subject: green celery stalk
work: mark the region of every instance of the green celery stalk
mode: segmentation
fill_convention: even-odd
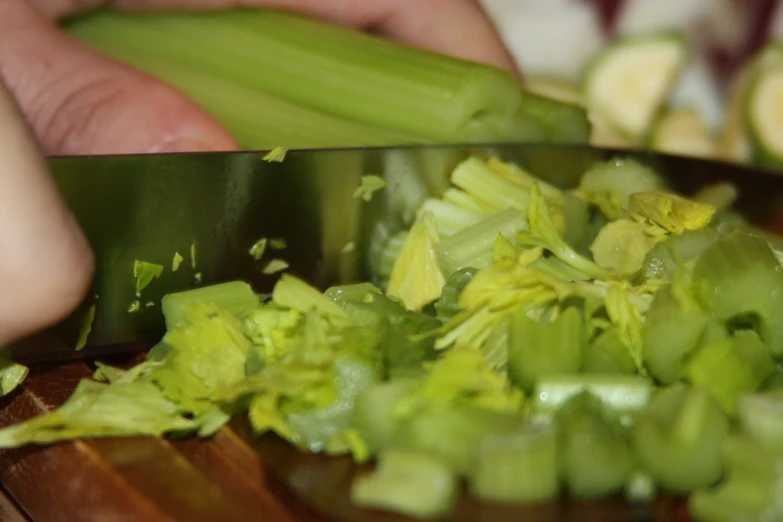
[[[396,449],[386,451],[380,455],[375,473],[358,476],[352,484],[350,496],[353,504],[360,507],[383,509],[418,518],[433,518],[448,514],[456,500],[458,491],[457,477],[445,462],[431,454]]]
[[[515,432],[499,435],[490,435],[479,442],[476,463],[469,476],[468,482],[471,493],[479,499],[494,502],[522,504],[534,504],[553,500],[559,493],[557,458],[557,444],[556,433],[551,425],[527,425]]]
[[[729,430],[729,420],[712,397],[706,391],[681,384],[676,384],[658,393],[647,407],[636,416],[632,431],[632,444],[638,461],[663,489],[678,493],[686,493],[710,486],[718,481],[722,473],[720,454],[721,443]]]
[[[608,409],[599,399],[588,392],[583,392],[569,399],[556,415],[556,422],[558,426],[560,473],[569,493],[576,498],[593,498],[605,496],[620,491],[625,484],[634,464],[634,460],[619,417]]]
[[[68,31],[99,51],[105,46],[132,45],[133,52],[152,54],[219,77],[230,78],[238,84],[267,92],[277,97],[343,118],[440,141],[466,139],[478,127],[485,131],[482,139],[497,139],[521,126],[516,124],[524,115],[515,116],[521,104],[521,90],[512,74],[493,67],[455,59],[404,46],[379,38],[289,13],[266,10],[236,10],[227,12],[146,14],[99,12],[68,24]]]
[[[458,165],[452,173],[451,180],[453,184],[496,212],[512,208],[526,214],[529,197],[529,188],[524,187],[492,169],[481,159],[472,156]]]
[[[420,207],[419,216],[426,212],[430,212],[441,237],[447,237],[452,236],[478,223],[483,219],[487,217],[486,213],[459,206],[453,203],[434,198],[428,198]]]
[[[747,394],[738,401],[737,408],[737,414],[741,430],[762,446],[776,452],[783,454],[783,390],[777,389],[770,392]]]
[[[463,290],[468,285],[475,275],[476,270],[469,268],[464,268],[453,272],[444,285],[441,295],[434,305],[437,316],[444,323],[459,312],[458,300]]]
[[[586,339],[584,318],[575,307],[569,307],[550,323],[541,323],[529,318],[525,309],[516,310],[510,320],[508,347],[508,370],[511,379],[524,390],[531,391],[539,379],[548,375],[579,372],[582,362],[582,353]]]

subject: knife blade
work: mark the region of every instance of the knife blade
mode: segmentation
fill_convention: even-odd
[[[91,294],[67,320],[12,345],[12,357],[21,362],[51,361],[98,356],[152,346],[166,330],[159,302],[164,294],[203,285],[242,279],[262,293],[270,290],[277,276],[263,274],[264,260],[256,261],[247,251],[260,238],[284,238],[287,248],[265,254],[267,260],[274,255],[290,264],[288,271],[319,287],[367,278],[376,240],[403,228],[407,210],[428,193],[437,193],[447,185],[449,172],[469,155],[495,156],[518,164],[545,180],[564,187],[575,186],[583,172],[596,162],[618,155],[635,158],[657,168],[676,190],[688,194],[709,183],[729,180],[739,188],[738,208],[759,223],[781,206],[783,178],[771,171],[685,157],[578,146],[518,144],[384,147],[289,151],[282,163],[264,161],[265,152],[169,154],[49,158],[49,164],[61,193],[82,226],[96,254],[97,269]],[[130,314],[127,309],[136,299],[132,267],[136,259],[165,265],[165,272],[142,292],[140,310]],[[364,175],[375,174],[387,180],[387,187],[368,202],[353,196]],[[74,349],[89,310],[95,311],[91,334],[83,351]],[[175,252],[185,259],[178,271],[171,270]],[[349,242],[356,246],[352,253],[342,251]],[[195,259],[189,255],[194,244]]]

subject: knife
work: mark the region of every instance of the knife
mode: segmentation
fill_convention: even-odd
[[[450,170],[469,155],[494,156],[517,163],[543,179],[562,186],[575,186],[583,172],[596,162],[618,155],[635,158],[656,168],[676,190],[688,194],[711,182],[730,181],[739,188],[738,208],[754,222],[763,223],[782,207],[783,177],[771,171],[691,158],[581,146],[507,144],[357,148],[289,151],[282,162],[265,161],[265,152],[167,154],[49,158],[49,164],[61,193],[79,221],[96,253],[97,269],[91,294],[69,318],[12,346],[12,357],[21,362],[55,361],[147,349],[166,332],[159,302],[164,294],[203,285],[242,279],[261,292],[269,292],[277,276],[263,274],[264,260],[257,261],[247,252],[259,238],[283,238],[288,247],[264,254],[266,260],[276,257],[287,261],[290,272],[323,289],[328,285],[367,279],[376,241],[403,228],[406,212],[427,193],[437,193],[447,185]],[[165,272],[142,292],[140,310],[129,314],[128,307],[136,300],[133,271],[134,260],[164,264]],[[363,175],[382,175],[388,185],[368,202],[353,196]],[[95,315],[85,349],[75,351],[77,340],[91,310]],[[177,271],[171,270],[175,252],[185,258]],[[344,247],[351,242],[356,247],[348,253]]]

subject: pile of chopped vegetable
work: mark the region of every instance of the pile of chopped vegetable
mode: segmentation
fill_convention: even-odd
[[[783,377],[776,361],[783,353],[783,275],[780,240],[748,225],[731,209],[736,192],[726,183],[709,187],[688,198],[672,192],[656,172],[628,157],[593,165],[575,189],[561,190],[513,164],[471,157],[457,166],[446,191],[423,202],[407,230],[386,240],[371,281],[332,287],[323,292],[284,272],[269,297],[261,298],[244,282],[231,282],[168,295],[161,301],[168,332],[143,363],[126,371],[99,363],[93,380],[84,380],[65,404],[52,412],[0,430],[0,448],[88,437],[181,434],[212,435],[236,415],[247,414],[256,434],[273,433],[305,451],[352,456],[358,462],[376,461],[375,471],[355,479],[351,497],[357,505],[424,517],[445,515],[453,508],[461,483],[471,494],[484,501],[523,504],[551,501],[564,492],[575,498],[593,499],[619,493],[636,502],[648,502],[660,491],[689,496],[690,513],[701,522],[782,520],[783,506],[778,495],[783,479]],[[367,178],[356,197],[387,190],[379,178]],[[266,242],[249,250],[258,260]]]

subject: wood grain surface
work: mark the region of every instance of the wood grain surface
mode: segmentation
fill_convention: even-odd
[[[253,522],[401,522],[408,519],[396,515],[358,509],[349,503],[349,487],[354,474],[364,471],[348,458],[335,458],[301,453],[273,436],[253,438],[246,418],[238,418],[211,439],[166,440],[147,437],[100,439],[0,451],[0,478],[10,498],[0,496],[0,520],[46,522]],[[460,522],[562,521],[573,522],[611,522],[632,521],[689,522],[683,503],[671,498],[661,498],[651,507],[632,507],[619,498],[590,503],[566,501],[525,509],[477,503],[464,495],[452,520]],[[80,362],[57,367],[33,368],[25,386],[0,403],[0,426],[20,421],[61,404],[73,390],[81,378],[92,376],[92,367]],[[23,515],[15,504],[28,514]]]

